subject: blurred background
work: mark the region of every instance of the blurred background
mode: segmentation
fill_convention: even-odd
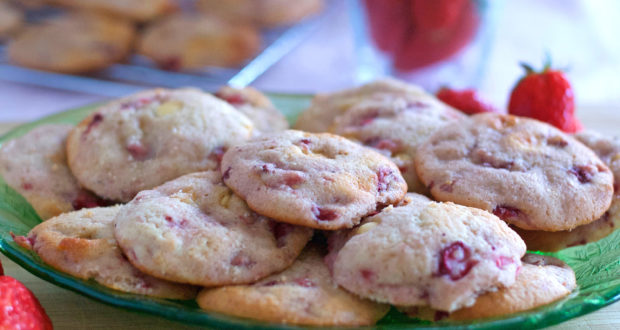
[[[523,73],[519,61],[541,69],[546,55],[551,58],[554,67],[566,69],[575,89],[577,108],[599,108],[620,109],[620,44],[616,41],[620,26],[620,0],[472,0],[431,1],[401,0],[244,0],[226,1],[208,0],[184,1],[74,0],[0,1],[0,122],[28,121],[62,110],[131,93],[150,86],[197,86],[211,91],[223,84],[251,85],[267,92],[311,93],[343,89],[381,76],[392,75],[421,85],[433,92],[445,85],[458,88],[473,87],[500,109],[506,106],[510,90]],[[82,67],[71,67],[82,60]]]

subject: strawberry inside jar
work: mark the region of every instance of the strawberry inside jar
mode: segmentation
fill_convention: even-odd
[[[457,53],[472,41],[480,26],[481,18],[481,10],[484,6],[484,1],[476,0],[363,0],[370,38],[378,50],[389,57],[395,70],[405,72],[424,67],[451,57]]]

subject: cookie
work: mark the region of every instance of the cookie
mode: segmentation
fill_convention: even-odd
[[[583,132],[575,134],[574,137],[596,153],[605,164],[609,167],[613,174],[615,181],[620,183],[620,137],[605,136],[599,133],[592,131],[583,131]],[[616,185],[614,190],[620,190]]]
[[[229,147],[250,138],[253,127],[249,119],[225,102],[198,90],[188,88],[175,90],[157,89],[141,92],[120,100],[112,102],[99,108],[86,118],[70,133],[67,143],[68,164],[81,185],[108,199],[126,202],[131,200],[139,191],[152,188],[182,175],[198,171],[217,168],[223,152]]]
[[[277,110],[268,97],[259,91],[251,87],[239,88],[224,86],[217,91],[216,96],[226,101],[248,117],[253,123],[258,132],[267,133],[281,131],[288,129],[289,125],[287,120],[281,112]]]
[[[155,22],[145,30],[138,43],[137,52],[153,60],[162,69],[177,71],[181,70],[200,69],[207,66],[226,67],[238,67],[258,52],[261,45],[261,38],[259,32],[253,27],[237,22],[229,22],[214,16],[205,16],[193,14],[176,14]]]
[[[69,169],[66,158],[65,143],[67,136],[73,127],[65,124],[48,124],[39,126],[22,136],[7,142],[0,149],[0,173],[8,185],[19,193],[30,203],[41,219],[45,220],[63,213],[87,207],[103,206],[108,203],[86,190],[81,188]]]
[[[331,132],[358,141],[364,145],[376,149],[388,157],[396,164],[407,183],[410,192],[426,193],[426,188],[419,180],[415,171],[414,164],[417,148],[421,143],[428,139],[430,135],[445,125],[465,118],[464,114],[447,106],[435,98],[428,95],[396,95],[384,94],[362,101],[353,106],[343,114],[335,118],[329,130]]]
[[[215,170],[186,175],[154,189],[140,192],[135,199],[123,207],[116,218],[115,236],[130,262],[145,273],[172,281],[207,286],[250,283],[286,268],[295,260],[313,234],[311,229],[276,222],[252,212],[242,200],[223,184],[220,173]]]
[[[409,201],[402,206],[389,206],[376,215],[366,218],[361,225],[348,232],[340,232],[330,238],[330,253],[326,259],[331,268],[335,282],[351,292],[366,298],[399,306],[426,306],[443,311],[452,311],[472,305],[480,294],[514,284],[517,271],[521,265],[520,259],[525,253],[525,245],[518,235],[497,217],[485,211],[455,204],[434,202],[421,195],[408,194]]]
[[[229,0],[225,1],[213,0],[199,0],[197,3],[199,9],[208,14],[214,14],[234,22],[243,22],[264,27],[273,27],[295,23],[322,10],[324,6],[324,0],[299,0],[292,2],[285,0]]]
[[[87,10],[101,12],[109,14],[113,16],[117,16],[140,22],[148,21],[175,10],[176,6],[173,0],[120,0],[46,0],[50,3],[65,6],[70,8]]]
[[[467,120],[448,125],[431,136],[418,150],[415,165],[418,176],[436,199],[479,208],[493,213],[509,223],[523,229],[553,231],[570,230],[598,219],[609,207],[613,192],[613,174],[593,152],[570,136],[547,124],[531,119],[492,113],[473,115]]]
[[[22,25],[24,20],[23,13],[11,5],[6,2],[0,2],[0,40],[1,40],[10,36]]]
[[[576,281],[574,272],[570,267],[560,260],[552,257],[533,254],[526,254],[522,260],[522,267],[518,273],[516,282],[512,286],[501,288],[494,292],[487,293],[479,297],[473,306],[448,313],[435,311],[427,308],[413,308],[404,311],[411,316],[436,321],[445,319],[454,320],[469,320],[500,316],[530,310],[559,300],[569,295],[576,287]]]
[[[147,275],[134,268],[127,260],[113,237],[114,225],[113,221],[121,206],[112,207],[87,209],[63,214],[38,225],[31,230],[26,237],[20,236],[14,238],[17,243],[25,248],[32,249],[45,262],[54,268],[71,275],[86,280],[93,280],[104,286],[120,291],[171,299],[191,299],[195,297],[198,291],[196,287],[160,280]]]
[[[374,211],[379,207],[400,201],[405,195],[407,188],[406,184],[395,165],[381,154],[338,136],[326,133],[315,134],[292,130],[264,136],[230,149],[223,156],[221,169],[225,183],[248,203],[249,207],[258,213],[280,221],[319,229],[332,230],[351,227],[358,223],[362,217]]]
[[[135,33],[133,25],[122,19],[91,13],[73,13],[59,17],[53,18],[40,24],[28,27],[18,34],[8,47],[8,58],[15,64],[35,69],[66,73],[83,73],[99,70],[125,58],[130,53]]]
[[[577,227],[569,231],[562,231],[554,232],[522,230],[514,228],[517,232],[524,240],[529,250],[548,251],[556,251],[573,246],[582,245],[602,239],[612,233],[616,228],[620,227],[620,197],[617,184],[620,182],[620,139],[613,137],[606,137],[598,133],[586,131],[575,135],[577,139],[595,152],[605,164],[609,167],[613,174],[614,180],[614,188],[615,192],[613,196],[611,205],[607,211],[597,220],[591,223]]]
[[[321,249],[311,243],[291,266],[279,274],[272,275],[252,284],[203,289],[196,298],[200,307],[205,310],[229,315],[268,322],[300,325],[323,326],[352,326],[373,325],[389,311],[389,305],[375,303],[358,297],[340,288],[333,281],[322,257]]]
[[[389,95],[396,97],[399,96],[408,96],[414,98],[431,98],[433,97],[418,87],[395,79],[381,79],[352,89],[348,89],[332,93],[319,94],[315,95],[309,108],[303,111],[299,116],[294,127],[296,129],[311,132],[327,132],[336,117],[346,112],[353,106],[362,101],[366,101],[375,97],[383,98]]]

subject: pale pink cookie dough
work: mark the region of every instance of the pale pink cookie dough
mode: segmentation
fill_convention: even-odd
[[[74,126],[65,124],[46,124],[37,127],[20,137],[4,143],[0,149],[0,173],[7,184],[23,196],[30,203],[41,219],[45,220],[63,213],[84,208],[107,205],[108,203],[86,190],[81,188],[67,165],[65,145],[67,136]]]
[[[225,150],[233,145],[243,142],[251,137],[253,126],[249,119],[225,102],[198,90],[188,89],[156,89],[143,92],[112,102],[97,109],[74,129],[68,137],[67,150],[69,166],[81,185],[106,198],[125,202],[130,201],[140,190],[149,189],[185,174],[203,170],[216,169]]]
[[[26,237],[22,236],[15,237],[15,241],[23,247],[31,249],[41,257],[44,262],[61,271],[85,280],[94,280],[102,285],[120,291],[164,298],[175,299],[191,299],[196,296],[198,289],[192,286],[165,281],[147,275],[132,266],[126,259],[113,236],[114,226],[113,221],[121,206],[112,207],[87,209],[63,214],[38,225],[31,230]]]
[[[250,283],[286,268],[295,260],[313,234],[312,229],[276,222],[251,211],[243,201],[221,182],[221,174],[215,170],[186,175],[154,189],[140,192],[134,200],[124,206],[116,217],[115,237],[131,263],[144,272],[163,279],[204,286],[213,286]]]
[[[282,272],[263,279],[253,284],[221,287],[217,288],[207,288],[201,291],[196,300],[200,307],[209,311],[268,322],[302,325],[325,326],[352,326],[373,325],[389,311],[389,305],[376,303],[356,296],[339,287],[334,282],[323,260],[323,255],[319,247],[311,243],[294,263],[288,268]]]
[[[421,195],[408,195],[409,201],[404,206],[388,207],[376,215],[366,218],[361,225],[348,232],[340,232],[330,238],[330,254],[325,260],[331,268],[335,282],[350,291],[362,297],[399,306],[426,306],[443,311],[452,311],[473,305],[479,295],[513,284],[521,263],[520,259],[525,253],[525,245],[518,235],[497,217],[485,211],[449,203],[434,202]]]
[[[364,145],[375,149],[387,156],[397,165],[407,183],[410,192],[426,193],[427,189],[420,181],[415,171],[414,163],[417,153],[418,146],[429,138],[431,134],[448,124],[464,119],[466,115],[447,106],[432,96],[415,94],[397,95],[386,94],[377,96],[360,102],[341,115],[336,118],[328,131],[358,141]]]
[[[251,87],[239,88],[224,86],[217,91],[215,95],[220,98],[226,101],[253,121],[257,134],[281,131],[288,129],[289,125],[287,120],[284,116],[273,104],[266,95]]]
[[[279,221],[321,229],[332,230],[351,227],[358,223],[362,217],[386,205],[398,202],[405,196],[407,186],[398,169],[390,160],[375,151],[338,136],[326,133],[315,134],[292,130],[263,136],[248,143],[231,148],[224,155],[221,168],[224,182],[247,202],[250,208],[261,214],[271,217]]]
[[[492,113],[473,115],[468,119],[445,127],[431,136],[418,150],[415,166],[419,177],[436,199],[479,208],[493,213],[509,223],[526,230],[562,231],[592,222],[600,217],[609,207],[613,192],[613,176],[608,167],[589,149],[572,137],[545,123],[531,119]]]
[[[526,254],[522,260],[522,267],[517,276],[517,281],[510,287],[501,288],[494,292],[487,293],[479,297],[473,306],[465,308],[449,313],[438,311],[423,307],[404,310],[409,316],[435,321],[447,319],[452,320],[469,320],[501,316],[529,310],[557,301],[569,295],[577,286],[574,272],[570,267],[560,260],[552,257],[533,254]]]
[[[336,117],[345,113],[353,106],[360,102],[369,100],[374,98],[397,97],[428,98],[435,98],[419,87],[391,78],[385,78],[353,88],[330,93],[319,94],[315,95],[309,108],[304,111],[300,114],[294,127],[296,129],[311,132],[327,132]]]

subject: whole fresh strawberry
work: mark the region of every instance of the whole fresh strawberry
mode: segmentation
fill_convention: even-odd
[[[1,263],[0,264],[0,329],[18,329],[22,330],[39,329],[53,329],[51,321],[35,296],[21,283],[12,277],[4,275]]]
[[[474,89],[457,90],[444,87],[438,91],[436,95],[438,99],[451,106],[467,114],[473,114],[487,112],[497,112],[497,110],[490,104],[478,96]]]
[[[548,61],[541,72],[536,72],[528,64],[521,64],[526,71],[526,75],[518,81],[511,94],[508,109],[509,113],[515,115],[528,117],[540,120],[548,123],[566,132],[571,133],[579,131],[582,127],[575,115],[575,106],[573,89],[565,74],[560,70],[551,69]]]

